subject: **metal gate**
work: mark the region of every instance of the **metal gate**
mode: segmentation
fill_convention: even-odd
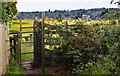
[[[20,21],[20,31],[16,33],[11,33],[9,34],[14,36],[12,37],[10,37],[11,50],[11,54],[14,58],[15,59],[17,60],[18,64],[23,65],[23,66],[27,64],[28,65],[30,66],[27,68],[31,68],[31,64],[33,68],[34,67],[39,67],[37,66],[41,67],[40,66],[41,61],[39,61],[41,57],[38,57],[38,53],[39,49],[38,48],[41,43],[42,42],[38,43],[37,41],[39,41],[41,37],[40,32],[38,29],[40,28],[36,26],[40,26],[39,25],[41,26],[40,22],[39,22],[35,20],[32,27],[27,27],[23,26],[22,21],[21,19]],[[24,29],[32,29],[32,31],[24,31]],[[13,54],[14,53],[16,54]]]
[[[25,66],[23,65],[30,64],[26,66],[28,67],[26,68],[31,68],[31,65],[34,59],[34,37],[33,39],[34,35],[33,37],[35,31],[34,30],[34,26],[32,27],[23,27],[22,22],[22,20],[20,20],[20,32],[18,32],[17,36],[18,34],[18,45],[19,59],[19,64]],[[23,29],[31,29],[34,31],[23,31]]]

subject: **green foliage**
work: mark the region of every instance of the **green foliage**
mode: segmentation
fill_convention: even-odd
[[[21,51],[22,49],[21,53],[24,53],[33,52],[33,44],[31,43],[29,44],[21,44]],[[21,55],[21,60],[24,61],[32,61],[33,63],[34,54],[33,53],[31,54],[25,54]],[[24,42],[23,38],[22,41]],[[29,39],[29,41],[30,41],[30,40]]]
[[[9,8],[10,6],[11,12],[14,14],[12,15],[16,15],[18,12],[16,5],[17,5],[17,2],[8,2]]]
[[[13,74],[26,74],[22,71],[24,70],[20,67],[21,66],[17,64],[16,60],[14,60],[13,57],[10,61],[10,63],[7,74],[10,74],[8,75]]]
[[[82,64],[82,66],[77,66],[77,67],[73,69],[73,73],[82,74],[111,74],[111,71],[110,73],[109,69],[106,68],[103,64],[99,63],[94,63],[96,64],[90,63],[86,63],[88,64]],[[82,69],[85,67],[86,67],[86,69]]]
[[[111,26],[109,25],[110,26],[106,26],[104,27],[105,33],[102,34],[103,36],[102,40],[104,40],[105,44],[106,45],[108,49],[108,53],[105,57],[104,59],[105,61],[108,60],[107,64],[109,61],[113,61],[113,62],[115,65],[116,67],[117,65],[116,69],[112,70],[112,74],[114,72],[120,73],[120,49],[119,51],[120,47],[120,43],[118,42],[120,42],[119,37],[120,39],[119,34],[120,36],[120,29],[119,31],[120,27],[119,24],[120,16],[119,11],[115,11],[113,12],[109,12],[110,14],[108,16]],[[118,19],[118,24],[117,26],[117,22],[114,20],[117,19]]]
[[[12,17],[17,14],[17,10],[16,6],[17,2],[2,2],[2,10],[1,8],[2,14],[2,24],[7,24],[7,22],[9,22],[11,27]]]
[[[83,63],[79,64],[83,66],[78,66],[75,68],[74,68],[72,73],[74,74],[78,73],[76,74],[118,74],[120,73],[116,71],[119,70],[119,67],[116,66],[115,62],[110,59],[106,58],[105,59],[104,61],[90,62],[92,63],[82,64]],[[83,68],[86,67],[85,69]]]
[[[58,57],[59,58],[58,61],[62,68],[62,73],[77,73],[84,74],[82,73],[95,74],[119,74],[120,72],[120,50],[119,52],[120,47],[119,38],[120,31],[119,30],[120,28],[114,20],[115,19],[110,19],[110,21],[114,21],[110,25],[102,24],[102,25],[98,23],[96,24],[85,25],[73,27],[69,27],[68,29],[63,29],[63,33],[61,38],[58,38],[61,44],[59,48],[59,51],[56,51],[56,54]],[[88,64],[92,64],[92,66],[90,65]],[[90,66],[92,67],[89,67]]]
[[[120,35],[120,29],[119,31],[120,27],[118,26],[114,26],[110,28],[109,28],[107,32],[105,33],[108,35],[103,38],[105,39],[108,50],[109,50],[108,55],[106,55],[106,58],[110,59],[114,62],[116,66],[120,67],[120,49],[119,51],[120,47],[120,39],[119,41]],[[119,73],[120,68],[116,71]]]
[[[12,15],[12,13],[7,3],[8,2],[2,2],[2,23],[5,24],[5,23],[8,24],[6,23],[12,20],[13,13]]]
[[[77,30],[78,33],[79,31],[81,35],[79,35],[81,36],[77,38],[75,35],[76,34],[73,30],[72,33],[66,34],[68,36],[67,39],[65,35],[64,37],[66,38],[64,42],[62,43],[65,45],[62,45],[62,49],[67,52],[65,53],[67,57],[70,57],[68,58],[72,59],[73,63],[72,62],[73,66],[76,66],[80,64],[78,63],[87,64],[87,62],[96,61],[98,58],[99,60],[102,55],[101,53],[105,51],[103,50],[101,50],[99,46],[101,45],[97,44],[96,40],[94,39],[96,39],[96,35],[98,34],[94,33],[97,31],[93,30],[88,29],[88,31],[86,25],[83,26],[79,28],[81,29]],[[71,32],[71,30],[68,31]],[[104,52],[103,56],[105,54]],[[85,69],[85,67],[82,68]],[[66,50],[64,49],[67,48]],[[100,58],[99,56],[100,54]]]

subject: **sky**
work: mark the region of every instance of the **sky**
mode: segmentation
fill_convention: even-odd
[[[117,5],[113,4],[112,5],[110,4],[111,0],[16,0],[18,1],[17,6],[18,11],[20,12],[24,11],[22,12],[38,11],[48,11],[50,9],[52,11],[57,10],[55,9],[60,10],[69,10],[84,9],[99,8],[104,8],[102,7],[109,8],[117,8]],[[117,1],[119,0],[115,0]]]

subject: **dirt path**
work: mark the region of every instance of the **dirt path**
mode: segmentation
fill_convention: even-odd
[[[24,72],[27,74],[42,74],[42,69],[40,68],[32,68],[34,69],[30,69]],[[45,69],[45,74],[54,74],[55,72],[55,68],[53,67],[48,67],[46,68]]]
[[[31,64],[28,64],[32,62],[22,62],[23,66],[27,69],[25,72],[27,74],[42,74],[42,69],[40,68],[31,68]],[[57,68],[55,67],[45,67],[45,73],[47,74],[51,74],[55,73],[55,72]]]

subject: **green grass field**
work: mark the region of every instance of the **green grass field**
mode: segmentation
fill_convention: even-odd
[[[10,30],[19,31],[20,31],[20,21],[18,20],[14,20],[12,21],[12,25],[10,29]],[[34,21],[32,20],[22,20],[22,27],[33,27],[33,25]],[[50,22],[46,21],[44,22],[46,23],[53,24],[57,23],[55,24],[61,24],[61,22],[55,21],[48,21]],[[29,29],[31,28],[27,29],[23,29],[22,31],[33,31],[33,29]]]
[[[20,31],[20,21],[18,20],[14,20],[12,21],[12,25],[10,29],[11,30]],[[35,21],[29,20],[22,20],[22,27],[32,27],[33,26],[33,22]],[[32,31],[32,29],[23,29],[23,31]]]

